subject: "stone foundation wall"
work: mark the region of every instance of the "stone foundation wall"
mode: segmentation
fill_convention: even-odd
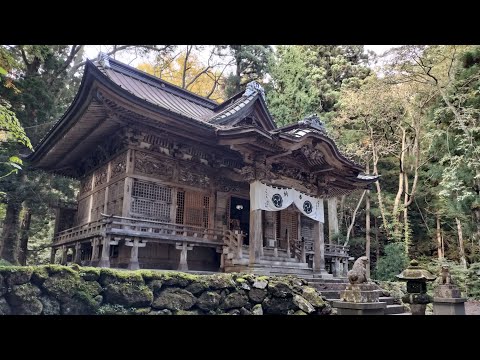
[[[48,265],[35,267],[0,267],[0,315],[16,314],[23,315],[89,315],[93,314],[182,315],[210,315],[223,314],[246,315],[280,314],[311,315],[331,315],[331,308],[317,290],[308,286],[304,280],[293,277],[279,277],[257,276],[250,274],[234,274],[196,275],[178,272],[163,272],[147,270],[129,271],[73,266]]]

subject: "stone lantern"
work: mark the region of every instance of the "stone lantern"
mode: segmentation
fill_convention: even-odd
[[[401,299],[405,303],[409,303],[411,308],[412,315],[425,315],[426,305],[434,300],[427,293],[427,281],[433,281],[437,278],[427,270],[419,266],[418,261],[416,260],[412,260],[407,268],[400,274],[395,276],[402,281],[406,281],[407,285],[407,294]]]

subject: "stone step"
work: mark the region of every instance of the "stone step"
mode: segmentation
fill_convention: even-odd
[[[328,299],[333,299],[337,300],[340,299],[340,291],[330,290],[325,290],[321,291],[319,290],[322,296],[326,297]]]
[[[321,278],[316,278],[314,277],[313,279],[309,280],[309,282],[314,283],[343,283],[347,284],[348,282],[346,278],[344,278],[338,277],[329,279]]]
[[[411,313],[407,312],[403,312],[401,313],[387,314],[390,315],[413,315]]]
[[[301,269],[309,269],[311,274],[312,272],[311,268],[309,268],[307,263],[302,263],[291,261],[281,261],[265,260],[261,258],[255,262],[261,265],[275,266],[280,267],[285,267],[283,266]]]
[[[311,286],[321,291],[322,289],[325,290],[341,290],[339,291],[345,290],[345,289],[348,284],[344,283],[313,283],[312,281]]]
[[[403,305],[387,305],[386,309],[385,310],[385,315],[389,315],[405,313],[405,309],[404,309]]]
[[[388,306],[389,305],[394,305],[394,298],[392,297],[386,297],[380,296],[379,299],[380,302],[386,302]]]
[[[309,268],[302,268],[286,266],[275,266],[277,265],[269,266],[262,266],[262,264],[256,264],[253,270],[254,274],[265,275],[273,275],[277,276],[288,275],[295,275],[299,276],[312,274],[312,270]]]
[[[262,258],[260,259],[275,261],[284,261],[299,262],[299,260],[295,258],[291,257],[281,256],[276,257],[272,255],[264,255],[259,257]]]

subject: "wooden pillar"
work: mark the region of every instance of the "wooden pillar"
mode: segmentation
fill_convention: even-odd
[[[327,272],[325,268],[325,258],[324,235],[324,224],[318,221],[315,221],[314,226],[314,252],[313,271],[315,277],[321,277],[330,278],[333,276]]]
[[[95,239],[91,240],[92,247],[92,251],[90,263],[91,266],[96,266],[98,261],[98,256],[99,248],[98,246],[99,242],[99,238],[93,238]]]
[[[348,258],[344,258],[343,261],[343,271],[342,275],[343,277],[347,277],[348,269]],[[368,273],[367,275],[367,279],[370,279],[370,277]]]
[[[109,268],[110,266],[110,238],[108,235],[104,237],[103,242],[101,258],[99,263],[98,266],[104,268]]]
[[[50,263],[53,264],[55,263],[55,257],[57,249],[53,247],[51,249]]]
[[[78,241],[75,245],[75,250],[73,262],[77,264],[80,264],[81,262],[81,243],[79,242]]]
[[[133,179],[130,177],[126,177],[124,181],[124,192],[123,201],[122,216],[125,217],[129,217],[130,211],[131,201],[131,196],[133,184]]]
[[[144,247],[146,246],[146,242],[140,242],[140,240],[136,238],[133,239],[135,240],[127,240],[125,241],[125,245],[131,247],[131,253],[130,260],[128,265],[128,269],[132,270],[136,270],[140,269],[140,267],[138,257],[138,251],[139,247]]]
[[[217,247],[216,250],[216,252],[220,254],[220,263],[219,272],[224,272],[225,265],[224,264],[224,248],[222,247]]]
[[[337,198],[330,198],[327,200],[328,206],[328,214],[329,236],[329,241],[330,245],[332,243],[332,239],[339,233],[338,214],[337,209]]]
[[[180,256],[178,271],[188,271],[188,267],[187,258],[188,251],[193,249],[193,246],[188,246],[187,242],[182,242],[184,243],[176,244],[176,249],[181,251]]]
[[[258,209],[259,210],[250,210],[249,237],[249,261],[251,265],[256,263],[261,255],[261,251],[263,247],[262,224],[262,210]]]
[[[237,251],[237,257],[239,260],[243,258],[243,238],[244,236],[242,232],[240,231],[236,231],[237,243],[238,244]]]
[[[61,265],[67,265],[67,252],[68,250],[66,246],[64,244],[61,248],[62,253],[61,260]]]
[[[333,276],[336,277],[341,277],[342,275],[342,271],[341,267],[340,258],[336,257],[334,259],[334,269]]]

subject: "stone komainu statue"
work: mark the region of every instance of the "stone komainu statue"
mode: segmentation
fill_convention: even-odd
[[[441,268],[439,280],[439,285],[452,285],[455,283],[454,282],[449,271],[449,266],[447,265],[442,265]]]
[[[353,266],[352,270],[348,271],[348,279],[351,284],[356,284],[367,283],[368,281],[366,273],[366,265],[368,262],[368,257],[366,256],[362,256],[356,260]]]

